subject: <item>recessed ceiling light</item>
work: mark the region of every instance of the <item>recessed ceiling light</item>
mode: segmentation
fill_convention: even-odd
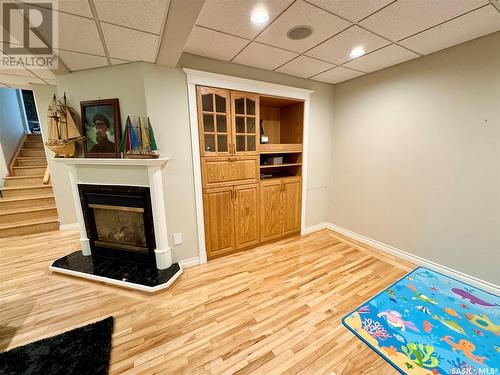
[[[252,13],[250,18],[252,22],[256,25],[261,25],[267,23],[269,20],[269,15],[266,9],[255,9]]]
[[[308,26],[302,25],[300,26],[296,26],[290,29],[287,33],[287,35],[290,39],[295,40],[299,40],[304,39],[310,36],[313,32],[312,26]]]
[[[349,55],[351,59],[352,58],[356,58],[361,56],[365,54],[365,51],[363,47],[356,47],[352,49]]]

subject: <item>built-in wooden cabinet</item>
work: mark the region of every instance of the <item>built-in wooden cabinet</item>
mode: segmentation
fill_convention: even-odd
[[[203,193],[204,218],[205,226],[205,238],[207,254],[211,257],[233,252],[235,248],[234,223],[234,190],[232,186],[225,187],[205,189]]]
[[[260,240],[259,235],[259,184],[251,184],[249,185],[239,185],[205,189],[203,194],[206,247],[209,258],[217,257],[231,253],[236,250],[258,244]]]
[[[260,227],[261,241],[265,242],[266,241],[281,237],[282,231],[282,226],[281,222],[282,218],[282,209],[283,203],[282,184],[281,179],[272,179],[274,180],[262,181],[261,184],[260,207],[261,207],[261,225]]]
[[[261,182],[260,207],[261,205],[261,242],[268,241],[289,234],[294,233],[300,230],[301,210],[301,177],[287,177],[281,178],[265,180]]]
[[[201,164],[202,168],[202,182],[204,187],[226,185],[229,183],[254,183],[258,182],[259,164],[258,156],[245,156],[243,157],[208,157],[202,158]]]
[[[260,242],[259,233],[259,184],[254,184],[252,185],[238,185],[234,186],[235,227],[235,244],[237,249],[243,248],[256,245]]]
[[[238,92],[231,92],[233,124],[233,155],[258,155],[259,139],[259,99],[258,95]]]
[[[282,226],[284,235],[294,233],[301,229],[301,202],[302,198],[301,191],[301,177],[290,177],[282,179],[283,189],[283,222]]]
[[[291,99],[270,97],[257,94],[209,87],[197,87],[197,102],[205,229],[205,242],[208,260],[285,236],[300,232],[301,208],[302,137],[303,131],[303,102]],[[268,138],[261,143],[262,130]],[[277,158],[281,163],[271,163]]]
[[[197,93],[198,120],[200,139],[200,154],[203,156],[226,156],[231,154],[232,140],[230,110],[230,91],[221,89],[199,87]]]

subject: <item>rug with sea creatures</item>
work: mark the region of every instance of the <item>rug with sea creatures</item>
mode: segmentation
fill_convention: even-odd
[[[404,374],[449,375],[454,374],[500,374],[500,297],[428,269],[420,267],[393,284],[343,318],[343,324],[400,372]]]

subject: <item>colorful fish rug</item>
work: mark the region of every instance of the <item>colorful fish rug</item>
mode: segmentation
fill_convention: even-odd
[[[479,375],[484,374],[500,374],[500,297],[428,269],[419,267],[343,318],[343,324],[400,372],[404,374],[446,375],[463,374]]]

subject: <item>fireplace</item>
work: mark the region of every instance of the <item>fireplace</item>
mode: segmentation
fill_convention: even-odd
[[[79,184],[78,187],[84,220],[92,254],[115,258],[123,258],[155,265],[155,239],[149,187]]]
[[[183,272],[180,263],[172,261],[172,252],[169,245],[166,212],[165,176],[163,172],[169,159],[160,157],[156,159],[73,158],[54,158],[54,162],[67,165],[69,181],[71,185],[80,235],[80,249],[55,260],[49,267],[51,271],[151,293],[166,289],[175,282]],[[129,180],[134,186],[128,185]]]

